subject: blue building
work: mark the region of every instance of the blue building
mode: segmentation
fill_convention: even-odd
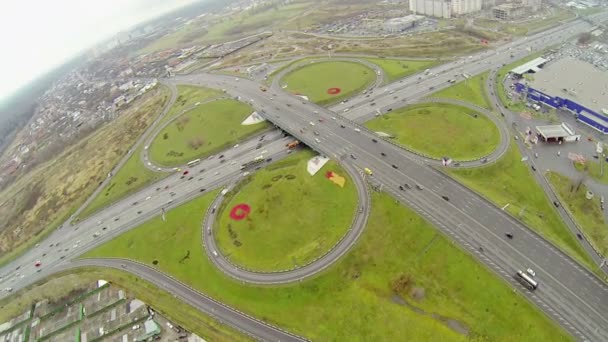
[[[596,112],[573,101],[556,96],[551,96],[526,85],[522,83],[515,83],[515,90],[519,93],[525,94],[527,99],[553,107],[553,108],[566,109],[573,113],[578,121],[583,123],[604,134],[608,134],[608,116]]]

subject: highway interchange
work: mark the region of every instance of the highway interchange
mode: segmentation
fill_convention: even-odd
[[[282,92],[279,75],[268,93],[260,92],[258,83],[233,77],[207,74],[184,76],[170,80],[176,84],[199,84],[227,90],[230,95],[239,96],[248,101],[269,120],[316,150],[341,162],[357,182],[361,177],[359,170],[369,166],[375,173],[366,180],[374,185],[382,184],[384,190],[419,213],[479,259],[516,288],[522,288],[511,278],[516,269],[534,267],[542,287],[535,293],[523,292],[544,311],[580,340],[608,340],[608,321],[605,308],[608,303],[608,287],[555,247],[491,204],[432,168],[429,160],[380,139],[375,143],[371,141],[378,136],[358,124],[374,117],[377,107],[383,112],[416,101],[435,91],[448,86],[447,80],[464,73],[474,75],[528,55],[527,46],[540,49],[590,28],[589,23],[574,21],[534,36],[512,42],[499,48],[432,68],[430,72],[435,76],[418,79],[418,75],[375,89],[369,99],[362,94],[345,103],[327,109]],[[257,141],[253,139],[224,153],[228,162],[222,164],[217,157],[205,160],[191,170],[192,180],[185,180],[177,173],[107,208],[75,226],[66,225],[1,270],[0,287],[11,286],[16,290],[61,270],[86,264],[121,268],[152,281],[211,315],[255,337],[266,340],[299,340],[303,339],[221,305],[188,287],[184,288],[164,275],[128,261],[104,260],[70,260],[158,214],[162,208],[169,209],[212,189],[232,185],[242,174],[240,165],[258,156]],[[356,223],[345,239],[345,248],[329,254],[305,267],[288,272],[268,274],[264,276],[236,268],[218,258],[210,257],[218,267],[236,279],[260,283],[272,283],[298,280],[324,269],[346,252],[360,234]],[[286,156],[285,145],[290,139],[273,132],[266,139],[263,150],[274,159]],[[399,185],[419,185],[424,189],[399,191]],[[45,260],[41,272],[37,272],[32,263],[39,259]],[[508,230],[516,236],[512,241],[503,236]],[[309,122],[314,122],[319,137],[314,136]],[[205,241],[206,246],[214,243],[211,239]],[[95,232],[102,233],[98,238],[92,237]],[[370,205],[361,203],[367,212]],[[484,252],[479,251],[479,246],[484,246]],[[363,224],[368,215],[362,215]],[[377,106],[370,106],[372,99]],[[368,197],[360,193],[360,199]]]

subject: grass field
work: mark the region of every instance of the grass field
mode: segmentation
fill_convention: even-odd
[[[112,180],[86,208],[80,213],[79,217],[81,220],[91,215],[100,209],[110,205],[128,195],[133,193],[149,184],[166,177],[169,173],[151,171],[142,164],[140,155],[143,147],[141,146],[133,151],[131,157],[115,175]]]
[[[590,238],[592,243],[602,255],[608,255],[608,226],[606,222],[598,198],[592,200],[588,200],[584,197],[588,189],[584,184],[576,192],[577,183],[558,173],[552,172],[548,172],[547,177],[550,182],[557,191],[562,200],[561,202],[566,205],[568,209],[584,232],[586,237]]]
[[[492,109],[487,95],[485,91],[485,83],[488,76],[488,72],[485,73],[472,77],[466,80],[461,81],[458,83],[445,89],[439,91],[430,95],[430,97],[449,98],[466,101],[487,109]]]
[[[168,175],[167,173],[158,172],[154,172],[145,167],[141,161],[140,154],[143,147],[142,145],[132,152],[132,155],[122,168],[115,174],[111,183],[107,185],[101,193],[80,213],[79,218],[84,219],[99,210],[144,187],[149,184],[161,179]],[[224,95],[221,91],[204,87],[200,87],[177,85],[178,96],[175,102],[164,117],[160,120],[159,125],[181,113],[181,111],[189,107],[197,102],[203,102]]]
[[[499,145],[500,135],[497,127],[484,115],[473,112],[467,108],[446,104],[416,104],[395,110],[365,123],[366,127],[374,131],[380,131],[392,135],[398,143],[426,155],[437,158],[448,156],[455,160],[470,160],[480,158],[491,153]]]
[[[168,91],[162,87],[152,91],[136,101],[115,120],[105,125],[73,146],[68,148],[52,160],[37,167],[0,193],[0,216],[5,227],[0,234],[0,264],[9,260],[50,232],[66,220],[104,180],[111,169],[149,125],[153,122],[168,99]]]
[[[574,167],[579,171],[584,172],[586,166],[586,171],[588,175],[599,182],[604,184],[608,184],[608,162],[602,161],[604,171],[602,175],[600,163],[593,160],[587,160],[585,165],[578,163],[573,163]]]
[[[104,279],[119,287],[128,289],[127,296],[139,299],[152,306],[154,310],[169,318],[173,322],[183,326],[187,326],[189,330],[204,338],[214,341],[252,341],[249,337],[238,332],[229,327],[222,324],[150,283],[124,272],[109,269],[91,268],[81,268],[73,271],[55,275],[1,300],[0,305],[0,322],[6,322],[12,317],[20,314],[40,300],[47,299],[53,302],[59,302],[70,297],[75,292],[86,287],[100,279]]]
[[[306,170],[308,160],[316,154],[307,150],[296,154],[254,174],[248,183],[244,183],[235,195],[227,201],[221,214],[215,233],[218,245],[224,255],[228,255],[231,261],[246,268],[261,271],[277,271],[307,264],[328,251],[349,229],[357,209],[357,193],[354,185],[346,172],[335,161],[330,161],[313,177]],[[251,207],[251,213],[243,220],[233,220],[230,216],[231,209],[242,202]],[[344,187],[340,187],[325,177],[327,171],[332,171],[346,179]]]
[[[225,94],[219,90],[203,87],[181,85],[177,86],[178,95],[172,107],[163,118],[160,124],[161,124],[173,118],[184,110],[198,102],[202,102],[221,97]]]
[[[150,264],[155,258],[159,261],[157,267],[224,303],[313,340],[338,341],[465,341],[471,340],[534,341],[557,341],[572,340],[567,335],[521,296],[467,254],[458,249],[412,211],[395,203],[394,199],[384,194],[374,193],[372,199],[373,206],[368,226],[354,249],[327,271],[314,278],[289,286],[264,287],[248,286],[231,280],[213,266],[202,250],[200,225],[205,211],[215,194],[206,195],[168,212],[166,225],[159,219],[154,219],[91,252],[87,256],[110,256],[127,257]],[[483,291],[479,290],[478,284],[483,284]],[[180,263],[186,254],[190,257]]]
[[[282,78],[281,83],[287,85],[287,90],[294,93],[299,93],[308,96],[311,101],[323,105],[334,103],[361,91],[374,82],[376,75],[373,70],[359,63],[340,61],[333,61],[331,62],[322,62],[312,63],[297,69],[289,73]],[[341,92],[335,95],[331,95],[327,93],[329,88],[340,88]]]
[[[531,228],[561,248],[568,254],[593,271],[597,271],[597,267],[571,234],[553,207],[551,202],[532,176],[531,171],[527,163],[521,162],[521,155],[514,143],[508,152],[496,163],[485,167],[472,169],[450,169],[449,173],[456,179],[468,187],[485,196],[497,206],[502,207],[509,204],[506,210],[515,217],[521,220]]]
[[[403,60],[380,58],[364,58],[364,59],[381,67],[384,72],[389,83],[401,78],[408,76],[432,67],[438,64],[438,61],[411,60]]]
[[[189,112],[181,116],[162,130],[158,134],[150,145],[149,150],[151,160],[161,165],[168,166],[174,166],[184,164],[191,160],[217,152],[269,127],[267,122],[254,125],[245,126],[240,123],[254,111],[249,105],[230,99],[219,99],[219,100],[200,105]]]
[[[260,30],[273,25],[278,24],[303,11],[313,4],[310,2],[297,2],[284,5],[272,6],[267,9],[259,11],[250,10],[246,11],[240,11],[236,14],[221,18],[214,24],[207,28],[204,21],[207,19],[197,20],[185,25],[176,31],[168,34],[151,43],[137,52],[142,54],[171,48],[182,47],[188,45],[203,45],[222,41],[235,40],[256,33]]]

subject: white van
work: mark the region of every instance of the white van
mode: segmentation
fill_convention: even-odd
[[[359,128],[355,128],[354,131],[359,133],[360,131],[360,129]]]

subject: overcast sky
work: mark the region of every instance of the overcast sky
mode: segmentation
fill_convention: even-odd
[[[2,76],[0,83],[0,101],[8,97],[19,88],[41,74],[57,66],[91,45],[110,36],[115,33],[174,9],[199,0],[0,0],[0,36]]]

